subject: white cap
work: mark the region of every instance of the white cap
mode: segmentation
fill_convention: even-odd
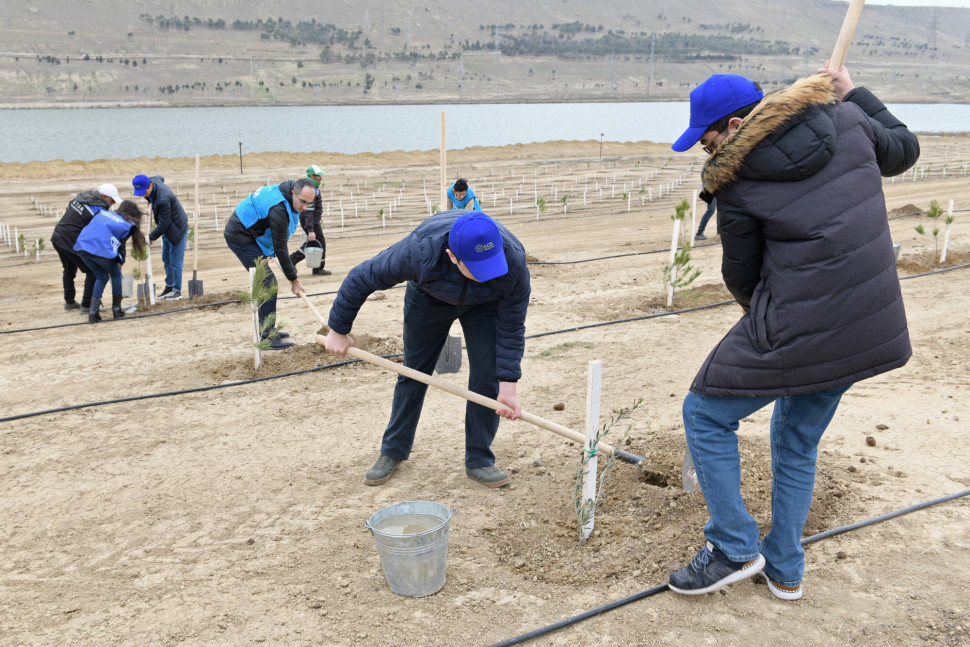
[[[100,185],[97,189],[99,193],[112,199],[115,204],[120,204],[122,200],[116,187],[112,184],[107,183]]]

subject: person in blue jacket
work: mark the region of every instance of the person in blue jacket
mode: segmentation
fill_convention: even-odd
[[[261,187],[239,203],[228,220],[224,232],[224,236],[229,247],[247,270],[255,266],[257,260],[262,257],[276,257],[285,276],[291,283],[292,294],[296,295],[304,290],[288,251],[287,241],[293,235],[299,222],[301,212],[314,203],[316,188],[308,178],[281,182],[281,184]],[[286,339],[290,334],[277,329],[274,334],[268,330],[263,337],[270,339],[271,349],[278,350],[290,347],[295,344]],[[259,308],[260,324],[264,325],[268,318],[276,314],[276,294]],[[264,284],[268,287],[277,285],[277,280],[271,268]]]
[[[525,322],[531,289],[524,248],[511,232],[480,211],[448,210],[426,219],[409,236],[351,270],[342,284],[332,304],[324,347],[333,354],[344,355],[355,342],[349,335],[357,313],[370,294],[407,280],[404,302],[404,365],[431,375],[455,319],[462,325],[470,367],[468,389],[507,405],[496,411],[469,401],[465,410],[465,463],[467,476],[493,488],[506,485],[511,481],[503,471],[494,466],[495,457],[490,448],[498,429],[499,415],[513,421],[522,415],[515,386],[521,375]],[[428,385],[399,375],[395,388],[390,419],[383,437],[379,458],[365,475],[366,485],[382,485],[401,462],[408,460]]]
[[[186,213],[179,200],[169,187],[164,184],[164,178],[159,175],[150,177],[141,174],[134,177],[132,181],[134,195],[144,198],[149,202],[156,227],[148,234],[149,244],[162,237],[162,259],[165,270],[165,288],[159,296],[160,299],[173,300],[181,298],[182,271],[188,231],[188,221]]]
[[[473,190],[468,187],[467,181],[463,178],[459,178],[447,191],[447,196],[452,209],[462,209],[473,210],[481,212],[482,208],[480,203]]]
[[[122,294],[121,266],[125,261],[125,252],[126,242],[130,237],[134,250],[141,252],[146,248],[146,240],[140,229],[140,224],[143,214],[132,200],[123,200],[115,213],[96,206],[85,206],[92,214],[91,221],[81,230],[73,249],[95,276],[90,308],[88,312],[88,323],[95,323],[102,320],[100,313],[101,301],[104,289],[110,277],[112,288],[112,312],[114,320],[125,316],[121,306]]]

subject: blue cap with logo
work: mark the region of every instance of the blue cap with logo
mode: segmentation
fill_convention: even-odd
[[[504,252],[502,235],[497,223],[483,212],[468,212],[456,219],[451,228],[449,236],[449,249],[466,267],[476,280],[483,282],[504,275],[509,271]]]
[[[136,196],[144,196],[147,191],[150,184],[149,178],[145,174],[140,174],[133,177],[132,184],[134,189],[133,194]]]
[[[758,89],[754,82],[742,76],[733,74],[715,74],[690,92],[690,118],[689,127],[672,146],[673,151],[681,152],[686,151],[696,144],[711,125],[737,110],[763,99],[764,93]]]

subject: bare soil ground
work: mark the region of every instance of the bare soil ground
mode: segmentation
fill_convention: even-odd
[[[626,450],[646,457],[646,471],[618,462],[588,543],[580,547],[572,504],[579,450],[572,442],[526,423],[503,422],[493,449],[514,484],[492,491],[466,478],[463,468],[463,401],[443,391],[429,391],[412,457],[384,487],[365,487],[362,475],[376,457],[396,376],[362,363],[340,364],[314,342],[321,325],[298,298],[282,299],[278,310],[298,346],[282,353],[264,353],[264,367],[254,372],[247,307],[234,302],[249,279],[222,241],[220,227],[239,198],[266,181],[293,177],[304,161],[270,155],[241,178],[230,163],[202,160],[198,270],[205,297],[143,307],[138,316],[91,326],[62,308],[60,266],[48,243],[37,261],[0,246],[0,417],[69,408],[0,423],[0,641],[1,645],[482,645],[500,642],[662,583],[701,546],[706,512],[701,494],[684,495],[679,480],[684,447],[679,405],[708,351],[741,314],[733,304],[667,315],[661,280],[675,202],[695,194],[700,155],[673,157],[664,145],[632,144],[599,161],[595,142],[561,143],[451,152],[449,172],[465,174],[491,214],[513,229],[535,261],[520,398],[528,411],[578,430],[584,429],[587,362],[603,362],[603,421],[643,399],[631,416]],[[809,545],[804,600],[781,603],[759,580],[695,599],[663,592],[535,640],[535,645],[777,644],[970,645],[970,504],[960,499]],[[966,441],[970,353],[970,267],[902,281],[915,354],[906,367],[852,387],[821,444],[816,496],[805,533],[814,534],[970,488],[970,455]],[[437,200],[435,155],[402,153],[358,158],[319,156],[310,161],[326,165],[328,277],[300,275],[323,314],[347,270],[405,235]],[[956,202],[945,267],[970,263],[968,139],[924,137],[920,169],[885,185],[901,278],[937,269],[933,238],[913,231],[930,201]],[[162,171],[190,211],[195,209],[194,159],[5,166],[0,169],[0,220],[33,239],[46,238],[72,194],[109,180],[124,188],[135,170]],[[427,499],[459,510],[451,522],[446,585],[435,595],[414,600],[389,592],[366,519],[396,501]],[[743,487],[749,507],[765,529],[770,523],[771,478],[767,442],[768,410],[742,424]],[[354,330],[362,346],[381,355],[401,352],[401,289],[392,289],[365,305]],[[719,278],[720,249],[716,237],[693,251],[702,274],[693,293],[679,294],[671,311],[729,300]],[[160,396],[72,409],[78,405],[155,394]],[[191,279],[194,254],[188,250],[183,282]],[[240,385],[231,383],[286,373],[294,375]],[[465,384],[467,368],[443,378]],[[547,201],[544,214],[533,207],[536,193]],[[162,266],[155,248],[156,284]]]

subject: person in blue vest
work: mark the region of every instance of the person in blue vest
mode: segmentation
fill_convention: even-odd
[[[162,258],[165,271],[165,288],[159,296],[160,299],[173,300],[181,298],[182,271],[188,231],[188,221],[186,213],[180,202],[171,189],[164,184],[164,178],[158,175],[150,177],[139,173],[132,181],[135,196],[143,197],[149,202],[156,227],[148,234],[149,244],[162,237]]]
[[[123,200],[115,213],[97,206],[84,206],[92,215],[91,221],[80,231],[73,249],[95,276],[88,318],[88,323],[96,323],[102,320],[100,313],[101,301],[104,289],[110,277],[112,288],[112,312],[114,320],[125,316],[121,306],[122,296],[122,282],[121,267],[125,260],[126,241],[130,238],[134,249],[140,252],[146,248],[146,240],[140,229],[142,212],[132,200]]]
[[[463,329],[470,368],[468,390],[499,401],[504,407],[495,410],[469,401],[465,408],[465,475],[491,488],[510,484],[509,476],[495,465],[495,456],[490,448],[502,417],[513,421],[522,415],[516,392],[524,349],[525,320],[532,288],[523,245],[510,231],[482,212],[454,209],[427,218],[406,238],[349,271],[333,301],[324,348],[337,355],[344,355],[355,342],[349,335],[358,311],[371,293],[407,281],[404,303],[404,366],[431,375],[454,321],[459,321]],[[385,483],[399,464],[409,458],[428,385],[401,375],[395,386],[390,417],[376,462],[366,473],[364,483],[371,486]]]
[[[255,266],[257,260],[262,257],[276,257],[285,276],[291,283],[292,294],[296,295],[304,290],[288,251],[287,242],[296,230],[302,212],[313,203],[317,192],[313,182],[306,178],[285,181],[280,184],[262,187],[240,202],[227,222],[224,233],[227,244],[247,270]],[[290,347],[295,344],[288,340],[289,334],[280,330],[264,332],[264,337],[270,340],[270,349],[277,350]],[[261,326],[276,312],[276,295],[260,307],[259,315]],[[278,284],[271,267],[264,284],[267,288]]]
[[[459,178],[447,191],[447,195],[451,209],[464,209],[482,212],[482,207],[474,191],[468,187],[467,181],[463,178]]]

